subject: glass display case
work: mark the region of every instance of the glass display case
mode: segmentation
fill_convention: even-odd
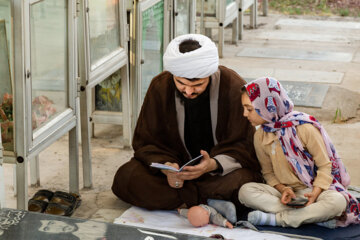
[[[191,33],[195,33],[195,23],[196,1],[194,0],[174,0],[174,37],[176,37],[180,35]]]
[[[35,132],[40,128],[70,107],[68,103],[68,97],[67,97],[69,77],[68,72],[68,40],[63,36],[68,36],[67,7],[67,0],[44,0],[30,5],[30,44],[31,62],[30,66],[31,78],[31,106],[32,128]]]
[[[88,19],[90,54],[90,60],[91,70],[94,70],[95,68],[103,63],[118,51],[121,49],[120,38],[120,28],[121,20],[119,16],[119,1],[107,0],[93,0],[88,2]]]
[[[11,163],[16,164],[16,179],[17,207],[21,209],[27,209],[27,195],[28,180],[27,163],[35,163],[35,158],[45,149],[64,135],[69,133],[69,191],[77,193],[79,189],[78,172],[79,168],[78,157],[78,145],[77,124],[78,120],[77,89],[76,38],[76,17],[76,0],[10,0],[6,1],[11,8],[9,16],[9,25],[5,17],[5,23],[10,26],[12,32],[8,38],[10,49],[10,65],[13,66],[13,71],[8,70],[8,75],[13,77],[14,85],[12,103],[13,130],[15,138],[12,152],[6,153],[4,157],[5,163]],[[0,1],[0,11],[2,15],[4,1]],[[5,61],[1,55],[1,62]]]
[[[232,43],[236,45],[238,38],[238,12],[239,10],[237,1],[231,0],[224,1],[222,0],[196,0],[196,11],[197,20],[200,24],[200,32],[206,35],[211,38],[211,29],[216,28],[218,29],[218,34],[219,38],[218,43],[218,50],[220,59],[223,55],[224,37],[224,28],[232,22]]]
[[[217,4],[217,0],[206,0],[208,1],[197,0],[196,6],[196,10],[197,10],[196,16],[199,17],[201,16],[202,8],[203,10],[203,14],[205,18],[205,20],[215,20],[210,18],[217,18],[217,13],[218,9]]]
[[[3,170],[3,163],[6,162],[5,157],[12,156],[14,155],[14,126],[14,119],[13,82],[12,83],[13,77],[12,68],[13,58],[11,48],[12,50],[12,44],[11,5],[11,0],[0,0],[0,77],[0,148],[0,208],[5,206],[5,182]]]
[[[11,51],[13,44],[13,43],[11,40],[12,32],[11,13],[11,0],[0,0],[0,20],[2,20],[5,22],[5,26],[6,32],[5,32],[7,40],[8,47],[9,59],[13,59],[13,51]],[[11,76],[13,76],[13,62],[11,61],[10,60]]]
[[[141,83],[140,81],[141,90],[140,97],[142,102],[144,98],[151,81],[153,77],[159,74],[163,69],[163,65],[162,58],[164,50],[164,1],[158,1],[157,3],[146,9],[141,13],[141,56]]]
[[[142,1],[136,1],[135,12],[133,16],[135,27],[133,34],[134,35],[131,47],[132,52],[136,53],[134,57],[131,61],[135,64],[132,65],[132,73],[135,78],[132,84],[133,98],[133,117],[132,122],[134,127],[144,98],[151,81],[153,77],[154,77],[163,71],[163,67],[162,56],[171,37],[170,14],[168,2],[163,0],[144,0]]]
[[[0,82],[0,119],[1,137],[3,146],[5,151],[14,151],[14,130],[13,107],[13,95],[11,78],[10,63],[10,58],[8,45],[7,30],[7,26],[5,23],[5,19],[0,19]]]
[[[130,116],[129,86],[128,67],[128,55],[126,9],[127,0],[94,0],[90,1],[79,1],[79,9],[79,54],[80,95],[81,113],[82,141],[83,145],[82,152],[84,168],[84,187],[92,187],[92,179],[90,138],[94,124],[99,123],[123,125],[123,146],[130,146],[131,137]]]
[[[237,0],[239,6],[238,19],[239,31],[238,29],[239,39],[242,40],[242,36],[244,31],[243,28],[244,22],[243,20],[245,11],[248,9],[250,9],[250,24],[251,28],[255,29],[257,24],[257,7],[258,1],[256,0]],[[265,2],[268,0],[263,0],[263,4]]]

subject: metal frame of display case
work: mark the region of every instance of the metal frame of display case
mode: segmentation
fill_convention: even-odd
[[[195,33],[196,15],[196,0],[187,0],[185,1],[189,1],[190,7],[188,16],[189,20],[189,32],[187,33]],[[172,38],[177,37],[177,23],[176,19],[178,15],[177,4],[177,0],[173,0],[173,13],[172,18],[173,24],[171,24],[171,25],[173,29],[171,32],[172,32]]]
[[[110,54],[104,57],[95,64],[91,66],[90,57],[90,45],[89,12],[93,9],[89,9],[89,5],[87,0],[78,0],[80,10],[79,27],[79,69],[80,83],[81,121],[82,155],[83,161],[83,169],[84,187],[88,188],[92,187],[91,147],[90,145],[91,127],[93,123],[123,124],[123,142],[125,146],[129,146],[131,141],[130,112],[128,65],[127,40],[127,32],[126,9],[125,0],[119,0],[119,30],[120,48],[114,51]],[[94,111],[94,102],[93,98],[95,86],[103,81],[112,74],[119,70],[121,71],[122,103],[122,112]]]
[[[68,50],[67,54],[68,58],[67,66],[68,70],[67,109],[33,132],[31,123],[32,95],[31,75],[30,28],[30,6],[45,0],[13,0],[13,21],[14,25],[13,29],[14,49],[14,82],[17,88],[14,88],[15,130],[15,147],[14,156],[5,156],[5,162],[16,164],[17,209],[27,209],[28,188],[27,179],[27,165],[28,161],[33,160],[38,154],[68,132],[69,134],[69,188],[70,192],[79,193],[79,172],[78,149],[78,112],[79,108],[78,103],[76,73],[77,72],[76,55],[76,4],[75,0],[67,0],[68,12],[67,11],[68,33],[67,42]]]
[[[171,38],[171,24],[170,15],[172,10],[171,8],[170,1],[162,0],[145,0],[141,1],[137,0],[135,3],[133,17],[132,17],[135,28],[132,28],[131,45],[131,70],[132,76],[135,76],[131,87],[133,95],[132,97],[133,101],[133,109],[132,126],[135,127],[136,121],[141,108],[142,102],[142,81],[141,72],[143,61],[142,54],[142,13],[146,10],[159,2],[163,1],[164,5],[163,37],[163,51],[165,52],[167,46]]]
[[[257,26],[257,7],[258,5],[257,0],[236,0],[238,1],[239,9],[239,14],[238,18],[239,26],[239,40],[242,40],[243,30],[243,21],[244,13],[249,7],[250,9],[250,25],[254,30]],[[266,0],[263,0],[263,4],[265,1],[268,2]]]
[[[268,0],[262,0],[262,6],[263,16],[267,16],[268,14]]]
[[[14,78],[13,57],[13,49],[12,45],[13,45],[12,23],[11,19],[12,17],[12,5],[13,5],[12,1],[8,1],[7,5],[8,9],[8,17],[7,19],[5,15],[5,24],[8,20],[7,28],[8,36],[7,34],[9,44],[8,48],[9,54],[9,60],[10,76],[11,80],[10,85],[11,83],[11,88],[13,89],[14,84],[13,82]],[[39,157],[37,156],[36,155],[35,160],[29,161],[30,169],[30,182],[31,186],[39,186],[40,184],[39,161]],[[13,179],[14,187],[14,196],[16,196],[16,165],[14,165],[14,181]],[[14,156],[13,152],[10,152],[4,148],[5,154],[7,156]],[[10,95],[14,95],[12,90]]]
[[[236,1],[226,5],[226,0],[216,0],[216,17],[204,17],[204,10],[203,8],[204,0],[197,0],[197,4],[201,4],[201,16],[196,19],[200,22],[200,30],[202,34],[206,34],[207,36],[211,37],[211,28],[218,28],[218,47],[219,57],[221,58],[223,57],[224,37],[224,31],[225,27],[232,23],[232,43],[237,45],[238,35],[238,6]]]

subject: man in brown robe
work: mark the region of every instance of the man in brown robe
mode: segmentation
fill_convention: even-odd
[[[196,34],[190,34],[175,38],[169,45],[164,57],[164,68],[169,71],[162,72],[153,79],[146,94],[137,123],[133,140],[134,157],[128,162],[119,168],[114,178],[112,190],[116,196],[130,204],[152,210],[159,209],[175,209],[181,206],[191,207],[195,205],[206,203],[207,199],[219,199],[232,201],[238,208],[242,207],[238,200],[238,190],[245,183],[255,181],[261,181],[260,167],[256,157],[253,145],[253,135],[255,130],[243,115],[243,110],[240,91],[245,82],[236,72],[223,66],[219,66],[216,46],[211,40],[204,36]],[[185,167],[183,171],[179,173],[150,167],[151,163],[161,163],[178,168],[201,153],[203,157],[198,165]]]

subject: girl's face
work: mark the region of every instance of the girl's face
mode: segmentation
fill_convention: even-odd
[[[246,93],[243,93],[242,96],[242,104],[244,108],[244,114],[243,114],[250,122],[253,126],[257,126],[266,123],[266,122],[263,118],[259,116],[252,104],[249,97]]]

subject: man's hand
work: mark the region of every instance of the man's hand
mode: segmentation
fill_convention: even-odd
[[[305,193],[304,196],[308,198],[308,203],[304,206],[307,206],[315,202],[322,191],[323,190],[319,187],[314,186],[312,192],[310,193]]]
[[[188,166],[184,167],[183,171],[179,173],[178,174],[181,179],[186,180],[191,180],[199,178],[202,175],[208,172],[213,171],[217,169],[217,164],[215,160],[215,159],[210,158],[209,154],[206,151],[202,150],[200,152],[203,156],[202,160],[201,161],[198,165],[192,166]]]
[[[184,179],[183,181],[179,176],[179,174],[180,173],[169,170],[161,170],[163,174],[164,174],[167,176],[168,184],[173,188],[182,188],[184,183]],[[174,163],[166,162],[165,165],[171,166],[177,169],[179,169],[179,167],[177,163]]]

